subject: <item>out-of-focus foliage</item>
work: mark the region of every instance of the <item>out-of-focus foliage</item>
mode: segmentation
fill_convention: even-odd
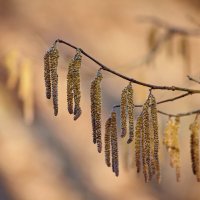
[[[185,18],[189,13],[196,19],[200,18],[195,6],[191,1],[169,0],[149,0],[99,1],[93,0],[79,1],[69,0],[51,1],[0,0],[0,20],[1,24],[0,37],[1,50],[0,55],[0,151],[1,158],[0,165],[0,197],[5,200],[42,200],[46,199],[51,200],[85,199],[90,200],[111,199],[115,200],[122,199],[199,199],[199,186],[191,171],[190,146],[189,131],[181,131],[188,129],[188,125],[193,119],[184,119],[181,129],[180,146],[183,150],[181,155],[181,172],[183,176],[180,184],[176,184],[174,172],[168,165],[167,152],[161,148],[162,180],[161,184],[144,184],[143,177],[138,176],[132,168],[126,171],[121,163],[120,167],[120,175],[117,179],[104,164],[104,155],[96,153],[96,148],[92,143],[90,122],[89,85],[96,72],[94,64],[83,58],[81,73],[82,86],[81,107],[83,111],[81,116],[76,123],[67,113],[66,96],[66,80],[67,72],[66,67],[75,52],[68,48],[59,47],[61,52],[58,70],[59,78],[58,90],[60,110],[56,119],[53,115],[52,106],[45,98],[43,63],[43,56],[48,47],[58,38],[62,38],[79,46],[104,63],[116,70],[140,80],[161,85],[186,85],[185,72],[183,68],[183,57],[177,55],[166,59],[166,52],[161,50],[155,60],[155,68],[144,66],[134,68],[136,60],[146,54],[147,33],[149,33],[151,27],[140,23],[135,20],[135,15],[148,14],[160,16],[168,21],[181,26],[192,26]],[[102,117],[103,124],[109,116],[113,103],[120,103],[120,91],[125,87],[127,83],[105,73],[103,82],[102,107],[104,111]],[[191,98],[189,97],[174,104],[167,104],[159,107],[165,110],[171,110],[175,112],[182,110],[186,111],[199,106],[199,97]],[[198,77],[200,63],[198,57],[200,44],[198,38],[190,38],[190,45],[191,54],[190,72]],[[126,162],[128,155],[130,165],[134,162],[133,155],[126,152],[132,151],[132,147],[126,145],[129,150],[123,148],[123,144],[119,144],[120,155],[118,160]],[[144,103],[147,94],[145,89],[135,85],[135,104]],[[161,137],[166,118],[159,118],[159,132]],[[161,93],[154,94],[161,100],[170,97],[171,93]],[[178,38],[174,38],[174,49],[178,47]],[[137,119],[141,110],[135,109]],[[27,126],[26,122],[32,122],[32,126]],[[193,86],[199,88],[198,84]]]

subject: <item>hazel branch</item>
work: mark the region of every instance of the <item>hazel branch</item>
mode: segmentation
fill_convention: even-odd
[[[128,77],[113,70],[105,65],[101,63],[97,60],[87,53],[82,49],[79,48],[80,50],[83,55],[84,55],[101,67],[101,69],[117,76],[123,79],[136,84],[156,90],[164,90],[177,91],[181,91],[191,93],[191,94],[200,93],[200,90],[191,89],[182,87],[170,86],[160,86],[147,83],[139,81],[133,78]],[[71,48],[78,49],[77,47],[71,44],[60,39],[57,39],[54,44],[59,43],[61,43],[71,47]]]

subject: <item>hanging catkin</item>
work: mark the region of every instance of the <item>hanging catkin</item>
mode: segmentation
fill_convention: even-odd
[[[80,49],[77,49],[76,56],[75,54],[74,60],[73,77],[73,84],[74,100],[74,120],[76,120],[80,117],[82,110],[81,112],[80,101],[81,97],[80,86],[80,70],[82,57]]]
[[[150,135],[149,118],[149,97],[148,99],[145,103],[143,107],[143,112],[142,110],[143,116],[143,148],[143,156],[145,156],[146,157],[142,159],[145,159],[143,166],[145,171],[147,170],[147,172],[144,172],[145,180],[147,182],[151,180],[151,164],[150,145]]]
[[[172,139],[171,132],[173,131],[171,131],[173,128],[173,121],[171,117],[170,117],[167,122],[167,124],[165,128],[164,134],[163,143],[166,147],[167,151],[170,147],[171,149],[171,145],[172,141],[171,143]]]
[[[73,90],[73,73],[74,63],[73,59],[72,59],[69,64],[67,78],[67,98],[68,110],[69,114],[73,114],[73,96],[74,98]]]
[[[158,126],[158,121],[157,112],[156,101],[155,97],[151,94],[151,104],[150,108],[151,110],[151,114],[153,130],[153,137],[152,135],[154,143],[153,144],[153,148],[154,150],[153,149],[154,156],[153,154],[154,160],[155,169],[157,180],[159,183],[160,181],[160,172],[159,155],[159,143]]]
[[[176,172],[176,178],[178,183],[180,180],[180,151],[178,137],[178,132],[180,124],[180,118],[178,117],[176,117],[174,121],[170,118],[169,119],[167,125],[165,129],[165,133],[163,143],[165,144],[170,157],[170,163],[171,167],[175,168]]]
[[[180,125],[180,117],[176,117],[175,120],[175,126],[174,124],[175,131],[173,133],[173,148],[174,146],[173,151],[174,151],[173,155],[174,153],[173,158],[173,164],[176,170],[176,178],[178,183],[180,180],[180,150],[178,138],[178,132]]]
[[[47,51],[44,56],[44,76],[45,80],[46,94],[46,98],[49,99],[51,98],[51,77],[50,70],[49,59],[50,55],[49,57],[49,51]]]
[[[96,144],[96,122],[95,115],[96,109],[95,98],[94,94],[95,96],[95,91],[96,77],[95,80],[92,81],[90,89],[90,93],[91,107],[91,115],[92,127],[93,143]]]
[[[111,144],[111,118],[108,118],[107,122],[106,120],[105,129],[105,136],[104,140],[105,144],[105,161],[107,166],[109,167],[111,166],[110,159],[111,151],[110,153],[111,148],[110,150]]]
[[[54,109],[54,115],[56,116],[58,113],[58,78],[57,69],[58,63],[59,53],[55,45],[54,46],[50,48],[49,53],[49,62],[51,78],[52,88],[53,105]]]
[[[121,125],[121,137],[125,137],[127,132],[127,123],[126,119],[127,115],[126,117],[127,102],[127,87],[123,89],[121,96],[121,102],[120,109]]]
[[[80,102],[81,97],[80,86],[80,70],[82,57],[80,49],[77,49],[74,58],[72,58],[69,64],[67,78],[67,95],[68,111],[70,114],[74,114],[74,120],[76,120],[80,117],[81,113]],[[73,104],[73,99],[74,101],[74,107]]]
[[[112,169],[116,176],[120,175],[119,174],[118,152],[118,148],[117,133],[117,126],[116,113],[113,111],[111,114],[111,139],[112,155]]]
[[[127,103],[128,109],[129,125],[129,138],[127,142],[128,144],[132,142],[133,141],[134,133],[134,107],[133,94],[133,90],[131,82],[130,82],[128,86],[127,87]]]
[[[90,94],[91,102],[91,113],[93,132],[93,142],[96,143],[97,143],[97,147],[99,154],[102,150],[101,132],[101,86],[100,84],[103,77],[100,71],[100,69],[97,74],[97,77],[92,81],[91,86]]]
[[[143,112],[142,115],[142,127],[141,131],[142,139],[142,163],[143,171],[145,182],[148,182],[148,166],[146,160],[146,146],[145,139],[146,141],[145,137],[144,128],[143,120],[144,122],[143,116]]]
[[[190,126],[191,133],[190,137],[191,153],[192,169],[194,175],[196,175],[197,181],[200,182],[200,170],[199,166],[200,168],[199,157],[199,132],[200,126],[198,120],[198,115],[195,120]]]
[[[155,166],[154,151],[154,135],[153,122],[151,114],[149,117],[149,123],[150,139],[150,157],[151,173],[152,178],[155,174],[156,172]]]
[[[140,171],[141,164],[140,161],[141,152],[142,146],[141,147],[142,142],[141,144],[143,129],[143,122],[142,115],[139,115],[138,119],[137,120],[135,134],[135,160],[137,171],[138,174]]]

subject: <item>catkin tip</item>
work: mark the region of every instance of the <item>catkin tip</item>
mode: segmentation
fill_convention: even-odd
[[[121,138],[124,138],[126,135],[126,130],[123,128],[122,127]]]
[[[129,144],[134,140],[131,138],[129,138],[127,142],[127,144]]]
[[[76,120],[81,116],[82,112],[81,108],[77,108],[76,110],[75,108],[74,116],[74,120]]]

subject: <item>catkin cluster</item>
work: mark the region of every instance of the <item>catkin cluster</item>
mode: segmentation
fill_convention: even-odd
[[[198,182],[200,182],[200,174],[199,151],[199,131],[200,127],[197,116],[195,120],[190,126],[190,129],[191,133],[190,138],[190,143],[191,153],[192,169],[193,173],[196,177]]]
[[[81,96],[80,87],[80,73],[81,61],[82,57],[80,48],[76,50],[76,54],[74,57],[71,61],[69,65],[67,77],[67,94],[68,110],[70,114],[74,114],[74,120],[78,119],[79,118],[81,114],[80,101]],[[44,75],[46,91],[46,96],[49,100],[52,96],[53,98],[54,114],[56,116],[58,113],[58,76],[57,72],[59,53],[56,47],[56,43],[45,53],[44,58]],[[74,102],[74,107],[73,105]]]
[[[82,57],[80,49],[77,49],[74,58],[72,58],[69,64],[67,78],[67,95],[68,111],[70,114],[74,114],[74,120],[76,120],[80,117],[82,110],[81,112],[80,101],[81,97],[80,86],[80,70]]]
[[[120,116],[121,114],[121,137],[125,137],[127,132],[127,115],[128,113],[129,131],[129,137],[127,142],[128,144],[132,142],[133,141],[134,133],[134,107],[133,94],[133,90],[131,82],[130,82],[127,87],[124,88],[121,95]]]
[[[97,75],[93,81],[92,81],[90,90],[91,108],[92,129],[93,135],[93,143],[96,144],[97,142],[97,149],[99,153],[102,151],[102,147],[101,132],[101,100],[102,102],[101,95],[101,81],[103,77],[100,70],[97,73]]]
[[[178,183],[180,180],[180,152],[178,136],[178,132],[180,124],[180,118],[178,117],[177,116],[174,120],[171,118],[170,117],[167,123],[167,127],[166,125],[164,136],[163,143],[166,147],[170,157],[170,163],[171,167],[175,168],[176,172],[176,179]]]
[[[49,100],[50,99],[52,95],[53,98],[54,114],[56,116],[58,113],[58,78],[57,69],[58,63],[59,53],[56,47],[56,45],[54,45],[45,53],[44,58],[44,74],[46,90],[46,96]]]
[[[121,138],[127,136],[126,140],[128,144],[135,140],[133,147],[135,148],[135,161],[137,172],[143,171],[145,182],[148,182],[152,180],[153,176],[156,176],[157,181],[160,182],[159,144],[157,108],[156,99],[150,91],[149,96],[143,106],[142,111],[138,117],[136,122],[136,126],[134,131],[134,109],[133,88],[131,82],[123,89],[121,96],[120,110],[121,126]],[[80,105],[81,96],[80,85],[80,72],[82,57],[81,52],[84,53],[81,49],[77,49],[75,55],[71,60],[69,64],[67,76],[67,102],[68,112],[74,115],[74,120],[77,120],[80,116],[82,112]],[[97,144],[97,149],[99,153],[102,151],[102,135],[101,131],[102,105],[101,82],[103,78],[100,68],[95,78],[91,83],[90,91],[91,109],[92,132],[93,138],[93,143]],[[44,54],[44,75],[46,91],[46,97],[53,100],[54,115],[58,115],[58,76],[57,72],[59,53],[55,44]],[[119,166],[118,145],[116,112],[112,111],[110,116],[105,124],[105,138],[104,136],[105,161],[107,166],[110,167],[117,177],[119,174]],[[180,149],[179,145],[178,134],[180,123],[180,117],[170,117],[165,130],[163,142],[169,154],[171,167],[175,168],[177,181],[180,181]],[[192,170],[197,179],[200,183],[200,169],[199,146],[199,132],[200,126],[197,115],[196,119],[190,126],[191,135],[190,136],[191,152]]]
[[[155,97],[151,94],[150,93],[149,97],[143,106],[143,109],[137,120],[136,124],[135,137],[135,157],[137,172],[140,172],[141,164],[143,167],[143,171],[145,182],[147,182],[151,181],[152,177],[156,174],[157,181],[160,182],[160,177],[159,152],[159,143],[158,128],[157,113],[156,102]],[[142,165],[141,162],[141,156],[142,158]]]
[[[105,160],[108,167],[112,166],[112,170],[115,174],[117,177],[119,174],[119,169],[118,152],[118,147],[117,130],[117,125],[116,112],[113,111],[111,114],[111,117],[106,121],[105,130]]]

